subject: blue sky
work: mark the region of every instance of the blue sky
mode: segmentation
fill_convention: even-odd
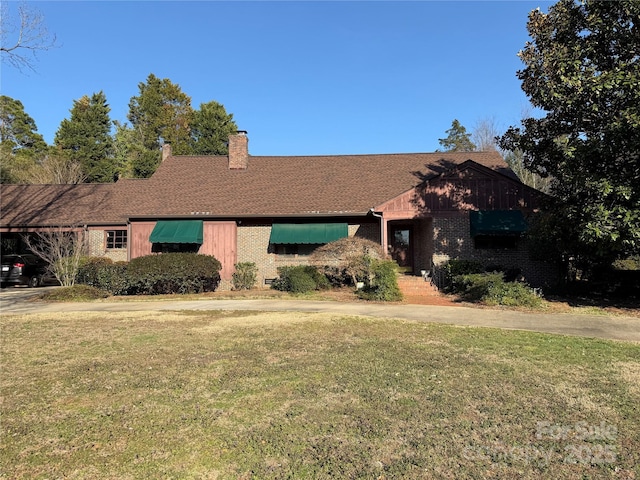
[[[482,119],[492,119],[501,130],[518,123],[529,104],[515,72],[523,66],[516,54],[528,39],[526,28],[527,13],[538,6],[545,12],[553,2],[525,1],[355,1],[257,1],[182,1],[100,1],[28,2],[42,13],[48,30],[57,36],[58,48],[40,53],[33,72],[2,66],[1,94],[20,100],[49,144],[63,119],[68,118],[75,99],[103,90],[106,95],[113,120],[126,121],[129,100],[139,94],[138,86],[150,73],[178,84],[192,100],[192,107],[214,100],[223,104],[241,129],[248,131],[251,155],[300,155],[427,152],[436,150],[455,117],[470,131]],[[12,1],[8,6],[15,15],[18,3]]]

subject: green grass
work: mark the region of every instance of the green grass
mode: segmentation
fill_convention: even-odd
[[[469,478],[640,478],[640,346],[636,344],[529,333],[319,314],[235,312],[82,313],[2,316],[2,435],[0,479],[55,478],[258,478]],[[608,432],[606,438],[597,438],[598,429]]]

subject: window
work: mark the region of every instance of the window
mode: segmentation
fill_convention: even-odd
[[[478,235],[474,237],[474,245],[476,249],[493,249],[497,250],[510,249],[517,249],[518,236],[514,235]]]
[[[304,256],[309,256],[320,244],[274,244],[274,250],[277,255]]]
[[[282,224],[274,223],[271,228],[270,241],[271,244],[325,244],[348,236],[348,223],[339,223],[317,224],[313,223],[301,224]]]
[[[284,224],[274,223],[271,228],[269,243],[270,243],[270,251],[279,256],[288,257],[304,257],[310,255],[320,245],[328,243],[348,236],[348,223],[317,223],[295,224]]]
[[[199,250],[201,245],[196,243],[152,243],[152,253],[197,253]]]
[[[106,249],[123,249],[127,247],[127,230],[113,230],[111,231],[106,231]]]

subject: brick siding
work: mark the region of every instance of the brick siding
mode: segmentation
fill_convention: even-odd
[[[269,253],[269,240],[271,229],[271,225],[249,225],[251,226],[239,225],[237,231],[237,238],[238,244],[237,259],[238,263],[247,262],[254,262],[258,268],[257,287],[259,288],[264,286],[264,280],[267,278],[273,278],[277,276],[274,254]]]
[[[105,232],[110,229],[104,230],[90,230],[87,232],[88,242],[88,253],[90,256],[103,257],[109,258],[115,262],[118,261],[127,261],[127,248],[119,249],[107,249],[105,243]]]
[[[451,259],[463,259],[481,262],[484,266],[497,265],[507,268],[519,268],[526,281],[531,285],[537,287],[554,286],[558,280],[558,273],[555,267],[547,263],[530,259],[526,238],[519,238],[515,249],[475,249],[474,242],[470,235],[469,215],[465,212],[443,216],[436,216],[433,220],[433,235],[434,241],[433,264],[440,265]]]
[[[239,225],[238,230],[238,263],[245,262],[254,262],[258,268],[257,288],[269,287],[265,284],[265,280],[277,278],[277,267],[288,265],[308,265],[308,255],[277,255],[269,243],[271,231],[271,225]],[[369,223],[367,224],[348,224],[348,233],[350,237],[366,238],[379,243],[380,239],[380,230],[378,224]]]

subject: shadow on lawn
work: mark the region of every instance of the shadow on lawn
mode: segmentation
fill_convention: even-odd
[[[558,306],[565,305],[570,308],[583,309],[592,309],[610,313],[636,317],[640,317],[640,296],[629,296],[609,295],[594,293],[589,294],[550,294],[545,296],[545,299],[553,305]]]

